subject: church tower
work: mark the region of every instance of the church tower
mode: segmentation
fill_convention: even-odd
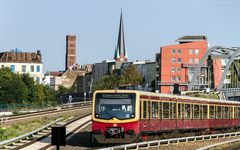
[[[121,12],[120,21],[119,28],[118,39],[117,46],[115,50],[114,59],[117,61],[126,61],[127,63],[128,58],[126,49],[125,48],[124,32],[123,19],[122,14],[122,10]]]

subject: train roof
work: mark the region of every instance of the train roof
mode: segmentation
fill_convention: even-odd
[[[167,94],[161,93],[148,92],[144,91],[128,90],[99,90],[94,92],[102,92],[100,93],[107,92],[116,92],[125,93],[123,92],[132,93],[139,93],[141,95],[160,97],[166,97],[178,99],[183,99],[199,101],[209,102],[218,103],[235,104],[239,104],[240,106],[240,102],[234,101],[225,100],[213,99],[206,98],[194,97],[178,95]]]

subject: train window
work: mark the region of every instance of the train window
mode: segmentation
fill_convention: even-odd
[[[159,105],[159,118],[162,119],[162,102],[160,102]]]
[[[210,106],[209,109],[209,117],[210,119],[214,119],[215,117],[215,107],[214,106]]]
[[[172,103],[170,101],[169,106],[169,119],[173,118],[172,117]]]
[[[147,101],[143,101],[143,118],[145,119],[149,118],[147,116],[147,107],[148,109],[147,105]]]
[[[236,106],[234,106],[234,118],[237,118],[238,110]]]
[[[231,105],[229,108],[229,117],[230,119],[233,118],[233,107]]]
[[[221,106],[217,106],[216,109],[216,117],[217,119],[221,119],[222,117],[222,107]]]
[[[178,103],[178,119],[182,119],[182,107],[181,103]]]
[[[207,105],[203,105],[203,110],[202,119],[207,119],[208,113],[208,106]]]
[[[172,108],[172,119],[176,119],[176,103],[174,101],[172,104],[171,110]]]
[[[142,101],[140,101],[140,119],[144,118],[143,117],[143,114],[142,111],[143,113],[142,109],[143,111],[142,106]]]
[[[229,117],[229,108],[227,107],[225,107],[224,115],[224,119],[230,118]]]
[[[150,117],[154,118],[158,118],[158,102],[152,102],[152,116]]]
[[[187,119],[191,119],[191,105],[189,104],[185,104],[185,109],[184,118]]]
[[[237,107],[238,111],[237,117],[240,118],[240,107]]]
[[[163,118],[165,119],[169,119],[169,102],[163,102]]]
[[[194,114],[194,119],[199,119],[200,117],[200,109],[199,105],[193,105],[193,112],[194,110],[193,116]]]

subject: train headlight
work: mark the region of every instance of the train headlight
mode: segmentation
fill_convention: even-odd
[[[97,114],[94,116],[97,118],[100,116]]]
[[[132,113],[131,118],[134,118],[136,116],[133,114]]]

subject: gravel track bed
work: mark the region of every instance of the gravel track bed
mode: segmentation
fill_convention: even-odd
[[[91,141],[91,125],[89,125],[82,130],[76,133],[75,132],[73,136],[72,137],[72,138],[67,141],[67,146],[61,146],[60,149],[63,150],[81,150],[90,149],[94,149],[92,144]]]

